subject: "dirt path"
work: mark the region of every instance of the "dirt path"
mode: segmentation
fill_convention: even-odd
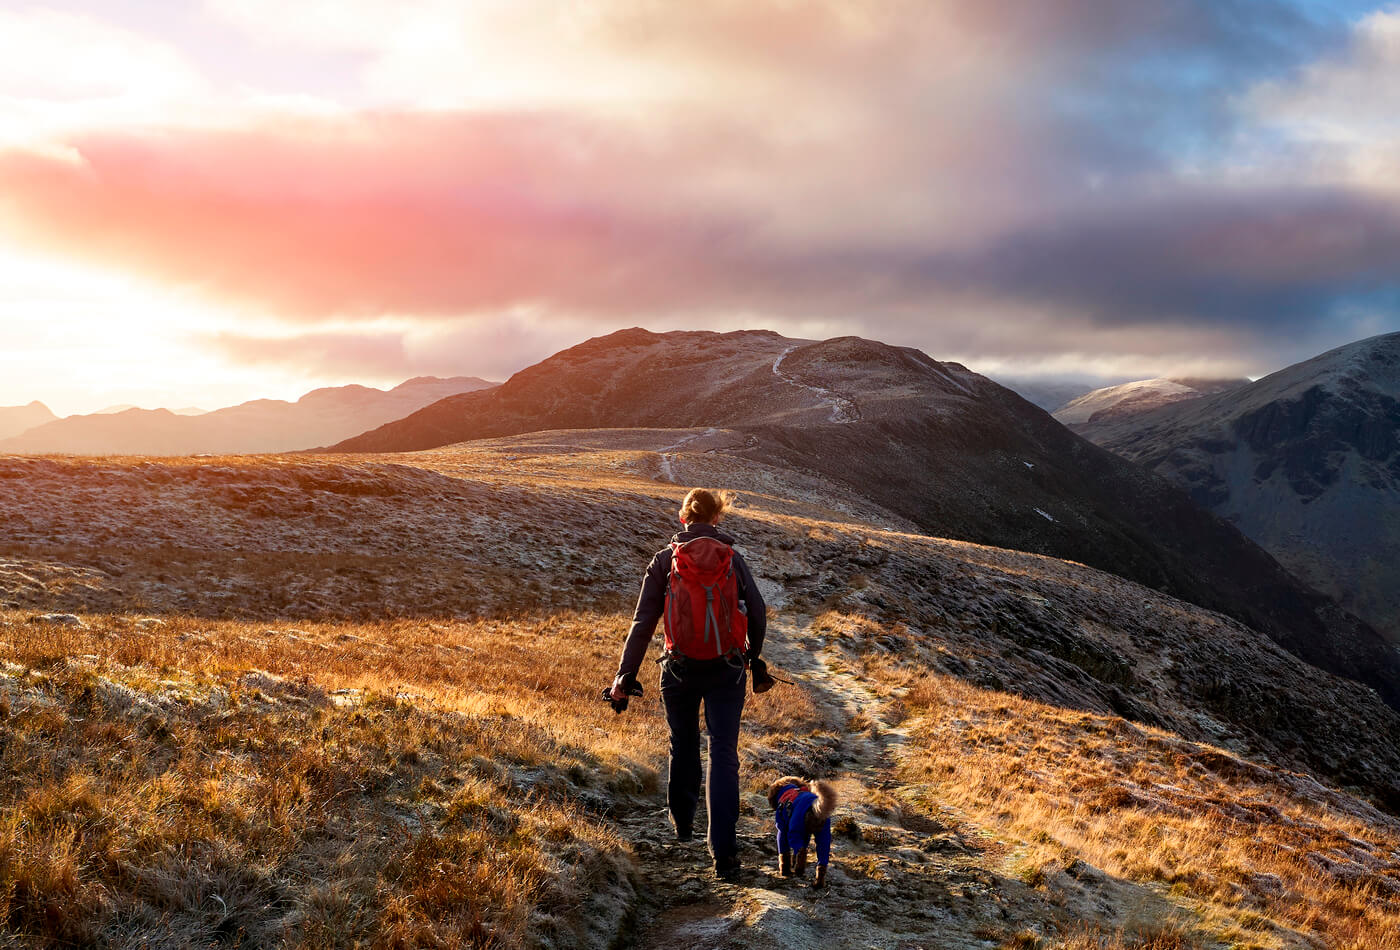
[[[781,366],[786,357],[798,347],[794,346],[785,350],[777,357],[772,365],[773,374],[792,386],[810,391],[826,402],[831,406],[830,422],[847,423],[858,421],[861,417],[859,407],[853,399],[842,393],[822,387],[802,382],[791,375],[782,370]]]
[[[884,721],[877,714],[883,704],[854,677],[842,673],[841,656],[812,633],[804,619],[788,616],[770,626],[767,654],[774,669],[809,686],[832,723],[840,765],[833,772],[843,799],[837,814],[853,820],[858,832],[835,839],[829,888],[816,892],[807,881],[779,877],[768,806],[762,795],[746,791],[739,830],[744,872],[735,885],[714,881],[704,842],[675,843],[662,804],[623,821],[621,826],[641,864],[641,901],[629,945],[641,948],[788,948],[804,946],[882,948],[989,948],[1035,919],[1048,919],[1041,895],[988,869],[1003,864],[1004,852],[949,815],[942,821],[908,805],[892,773],[895,758],[907,738],[907,727]],[[762,737],[744,736],[749,752],[761,751]]]
[[[663,479],[674,484],[677,480],[673,468],[673,463],[679,450],[698,439],[711,437],[721,430],[715,427],[710,427],[705,430],[688,434],[665,448],[660,450],[658,454],[658,461],[660,474]]]

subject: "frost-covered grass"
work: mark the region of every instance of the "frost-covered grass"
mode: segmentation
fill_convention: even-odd
[[[1392,946],[1400,929],[1400,822],[1353,795],[1325,787],[1309,776],[1255,763],[1229,752],[1110,716],[1078,712],[974,687],[954,677],[913,674],[886,666],[886,685],[902,694],[899,703],[909,717],[910,741],[901,769],[902,780],[1000,834],[1029,844],[1018,865],[1023,880],[1053,890],[1084,875],[1086,866],[1135,882],[1150,882],[1195,911],[1232,947],[1292,946],[1300,933],[1334,950],[1372,950]]]
[[[618,618],[588,614],[541,617],[515,623],[307,625],[292,630],[178,619],[139,628],[122,617],[89,617],[87,630],[29,623],[10,612],[0,637],[0,923],[11,935],[54,946],[95,941],[126,945],[177,946],[223,939],[297,946],[516,945],[541,938],[572,946],[590,924],[584,908],[615,924],[631,887],[620,842],[605,817],[611,802],[656,788],[660,737],[656,717],[611,718],[587,700]]]
[[[35,945],[178,946],[222,940],[293,946],[607,945],[631,904],[634,870],[611,818],[621,809],[657,808],[665,722],[644,703],[620,717],[594,697],[613,670],[625,617],[591,612],[542,615],[512,620],[278,624],[166,617],[158,621],[122,615],[84,615],[84,627],[29,622],[28,613],[0,610],[0,929]],[[775,736],[811,731],[811,705],[789,694],[785,703],[755,696],[746,715],[753,729]]]

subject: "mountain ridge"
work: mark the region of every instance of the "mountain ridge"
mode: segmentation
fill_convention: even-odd
[[[1083,428],[1083,435],[1181,485],[1199,503],[1235,523],[1304,580],[1381,628],[1393,642],[1400,643],[1400,576],[1391,566],[1400,562],[1400,435],[1400,333],[1380,335],[1342,346],[1269,375],[1240,390],[1162,408],[1130,418],[1104,420]]]
[[[59,418],[41,401],[35,400],[23,406],[0,407],[0,439],[5,439],[19,434]]]
[[[326,451],[405,451],[553,428],[724,427],[745,433],[752,442],[742,453],[755,460],[771,459],[836,480],[911,522],[925,533],[1081,561],[1223,612],[1265,632],[1305,659],[1372,685],[1392,703],[1400,704],[1400,660],[1377,633],[1295,580],[1238,530],[1198,507],[1171,484],[1074,435],[1044,412],[1011,391],[955,363],[941,363],[917,350],[849,336],[816,342],[788,339],[768,331],[653,333],[634,327],[571,347],[516,374],[496,389],[449,398]]]
[[[1054,410],[1052,414],[1058,421],[1072,428],[1077,425],[1104,421],[1117,415],[1139,413],[1172,403],[1242,388],[1251,382],[1245,378],[1159,377],[1130,382],[1094,390],[1075,399]]]
[[[418,377],[385,391],[356,384],[315,389],[294,400],[257,399],[197,415],[163,408],[143,409],[136,407],[57,418],[0,441],[0,452],[84,454],[174,455],[293,451],[323,441],[328,437],[401,416],[453,393],[490,387],[495,384],[475,377]]]

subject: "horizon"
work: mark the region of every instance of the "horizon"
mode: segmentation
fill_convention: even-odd
[[[60,419],[72,416],[114,414],[131,410],[146,411],[166,411],[177,415],[198,416],[259,401],[280,401],[294,404],[311,393],[323,389],[362,387],[388,392],[417,379],[443,380],[455,377],[471,378],[466,373],[449,376],[426,375],[384,383],[372,384],[353,379],[300,390],[290,397],[250,396],[237,402],[206,407],[192,405],[111,403],[94,408],[84,408],[68,412],[57,411],[53,404],[39,397],[11,404],[0,401],[0,408],[15,408],[38,404],[45,407]],[[1093,386],[1085,392],[1136,382],[1147,382],[1160,377],[1121,378],[1066,372],[1047,374],[979,374],[1013,390],[1018,386]],[[520,371],[536,364],[530,362],[497,379],[474,377],[493,386],[500,385]],[[1255,376],[1239,376],[1253,382],[1285,367],[1279,366]],[[588,339],[599,339],[630,328],[618,328]],[[546,355],[545,359],[579,344],[572,344]],[[767,328],[752,328],[743,332],[765,332]],[[681,330],[659,332],[687,332]],[[967,367],[977,373],[976,367]]]
[[[682,10],[623,0],[561,10],[536,3],[363,2],[282,9],[264,0],[209,0],[173,9],[71,0],[0,12],[0,406],[42,401],[61,416],[119,405],[216,408],[351,383],[383,388],[420,375],[503,378],[557,351],[621,327],[752,329],[818,339],[850,334],[916,348],[994,378],[1260,376],[1345,343],[1400,329],[1400,203],[1394,89],[1400,88],[1400,7],[1393,3],[1256,0],[1189,4],[1054,0],[1030,11],[1007,4],[716,3]]]
[[[38,404],[47,408],[59,418],[66,418],[70,416],[115,414],[132,410],[145,411],[166,411],[173,414],[195,417],[253,402],[277,401],[295,404],[305,396],[322,389],[336,389],[358,387],[373,389],[387,393],[417,379],[444,380],[454,377],[420,376],[380,385],[370,385],[354,380],[300,391],[288,398],[260,396],[252,396],[237,402],[209,407],[189,405],[142,405],[131,403],[112,403],[92,409],[83,409],[67,413],[55,411],[54,406],[41,397],[14,404],[0,404],[0,408],[18,408]],[[498,386],[502,380],[481,380]],[[464,374],[455,374],[467,378]]]

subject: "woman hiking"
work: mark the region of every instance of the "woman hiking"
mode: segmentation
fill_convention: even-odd
[[[739,812],[738,737],[746,690],[746,670],[752,665],[756,692],[768,689],[773,682],[760,655],[766,630],[766,605],[747,565],[733,547],[734,539],[716,527],[732,503],[732,494],[696,488],[685,496],[679,514],[684,529],[653,557],[646,571],[618,670],[608,696],[619,712],[626,707],[627,696],[642,694],[635,678],[660,618],[666,618],[660,689],[670,734],[668,782],[668,806],[678,841],[691,841],[701,785],[699,713],[703,704],[710,763],[706,784],[708,844],[717,877],[733,881],[740,871],[735,830]]]

